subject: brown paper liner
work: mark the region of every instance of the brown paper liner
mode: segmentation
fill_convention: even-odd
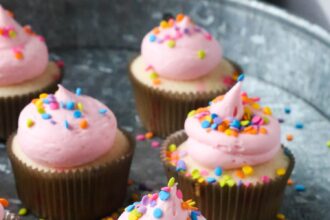
[[[64,73],[64,69],[60,67],[60,76],[51,83],[42,88],[30,93],[19,95],[4,97],[0,97],[0,142],[6,140],[9,136],[11,134],[17,129],[18,123],[18,118],[21,111],[28,103],[30,103],[33,98],[37,98],[40,93],[52,93],[57,90],[57,86],[62,80]]]
[[[206,92],[197,92],[185,93],[171,92],[149,87],[145,85],[135,78],[131,71],[130,64],[129,66],[129,75],[133,88],[135,99],[137,112],[144,127],[149,131],[153,132],[160,137],[164,137],[178,130],[182,129],[188,112],[194,109],[208,105],[209,101],[219,95],[223,94],[229,90],[221,87],[218,91]],[[242,68],[237,64],[232,61],[230,61],[235,68],[237,72],[242,73]]]
[[[2,220],[20,220],[20,218],[17,214],[9,212],[10,211],[5,210],[5,212],[4,219]]]
[[[166,150],[170,144],[175,144],[178,146],[186,140],[187,136],[183,130],[181,130],[171,135],[164,141],[161,152],[161,159],[163,163],[167,177],[174,177],[178,180],[179,186],[183,193],[185,199],[192,199],[196,201],[199,209],[208,220],[271,220],[276,219],[276,215],[281,205],[282,200],[287,182],[294,166],[294,157],[290,152],[288,155],[290,162],[285,175],[280,177],[277,177],[266,184],[259,183],[248,187],[244,186],[243,184],[230,187],[226,185],[222,187],[217,183],[212,184],[208,183],[199,183],[191,178],[186,176],[182,173],[176,172],[176,168],[167,161],[166,156]]]
[[[8,140],[7,149],[16,181],[16,186],[18,195],[25,207],[37,216],[49,220],[90,220],[99,219],[116,210],[121,207],[125,199],[127,187],[129,172],[134,150],[135,143],[131,136],[124,132],[125,136],[129,139],[129,150],[119,158],[114,161],[110,161],[101,165],[92,165],[73,170],[59,171],[48,171],[32,168],[23,161],[16,157],[12,151],[12,135]]]

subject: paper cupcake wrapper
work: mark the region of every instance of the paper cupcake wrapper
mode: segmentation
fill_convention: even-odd
[[[6,140],[9,136],[11,134],[17,129],[19,115],[21,111],[26,105],[30,103],[33,98],[37,98],[40,93],[51,93],[57,91],[57,86],[61,81],[63,77],[64,73],[64,69],[60,68],[61,73],[59,78],[55,80],[50,84],[40,89],[36,89],[36,91],[25,94],[5,97],[0,97],[0,142]]]
[[[57,171],[47,171],[31,167],[22,161],[13,154],[11,143],[13,136],[9,138],[7,147],[9,158],[10,158],[14,174],[18,196],[24,205],[28,209],[37,216],[49,220],[90,220],[99,219],[116,210],[121,207],[125,199],[129,172],[134,151],[135,143],[131,136],[125,133],[126,137],[129,138],[129,150],[122,156],[116,160],[100,165],[91,165],[73,170]]]
[[[166,150],[170,144],[175,144],[178,146],[186,140],[187,136],[184,131],[178,131],[170,136],[164,141],[161,152],[161,159],[164,165],[165,171],[168,178],[174,177],[178,180],[179,186],[183,193],[185,199],[192,199],[196,201],[199,209],[208,220],[269,220],[276,219],[276,215],[281,205],[286,185],[294,166],[294,158],[292,154],[288,153],[290,161],[288,168],[285,175],[280,177],[277,177],[268,183],[260,183],[246,187],[244,184],[231,186],[226,185],[222,187],[217,183],[199,183],[191,178],[186,176],[182,173],[176,172],[176,168],[166,160]]]
[[[133,87],[137,112],[144,127],[149,131],[153,132],[160,137],[164,137],[178,130],[182,129],[188,112],[194,109],[208,105],[209,101],[219,95],[223,94],[229,90],[224,88],[219,88],[219,90],[210,92],[194,92],[186,93],[165,91],[160,89],[148,87],[135,78],[129,67],[129,77]],[[242,68],[237,64],[231,61],[230,61],[238,72],[242,73]]]
[[[6,210],[4,215],[4,219],[2,220],[20,220],[21,219],[20,216],[14,213],[12,213]]]

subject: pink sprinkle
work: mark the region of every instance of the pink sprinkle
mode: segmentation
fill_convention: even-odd
[[[145,70],[148,71],[153,69],[153,66],[152,65],[148,65]]]
[[[241,95],[243,96],[247,96],[247,93],[246,92],[242,92]]]
[[[200,172],[202,176],[208,176],[209,174],[210,173],[206,170],[201,170]]]
[[[155,192],[151,197],[150,199],[153,200],[157,200],[158,196],[157,192],[156,194]]]
[[[170,187],[162,187],[161,190],[163,191],[170,192]]]
[[[261,120],[262,118],[261,117],[256,115],[256,116],[253,117],[252,122],[254,124],[258,124]]]
[[[145,135],[143,134],[140,134],[136,135],[136,140],[139,141],[144,141],[145,139]]]
[[[59,108],[59,104],[57,102],[54,102],[50,103],[50,108],[51,110],[55,110]]]
[[[160,145],[161,144],[157,141],[152,141],[151,144],[152,148],[158,148]]]
[[[185,175],[186,177],[190,177],[191,175],[191,174],[187,172]]]
[[[177,31],[175,35],[175,38],[178,39],[179,39],[183,36],[181,32]]]
[[[36,37],[42,42],[45,42],[45,38],[44,37],[39,35],[39,36]]]
[[[64,66],[64,61],[62,60],[58,60],[57,62],[56,60],[56,64],[59,68],[63,68]]]
[[[235,82],[235,80],[231,77],[233,76],[226,76],[222,78],[221,76],[221,78],[222,82],[227,86],[232,86]]]
[[[212,35],[210,33],[206,33],[205,36],[206,39],[208,40],[212,40]]]
[[[171,36],[169,35],[165,35],[164,40],[170,40],[171,38]]]
[[[178,198],[178,199],[182,199],[183,197],[182,191],[179,189],[177,189],[176,194]]]
[[[252,184],[248,181],[247,181],[243,183],[245,184],[244,185],[247,187],[248,187]]]
[[[270,182],[270,178],[267,176],[262,176],[261,179],[262,182],[265,183],[269,183]]]

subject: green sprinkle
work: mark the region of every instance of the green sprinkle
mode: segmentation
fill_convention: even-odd
[[[169,147],[169,151],[172,152],[176,151],[177,147],[175,144],[171,144]]]
[[[206,56],[206,54],[204,50],[199,50],[197,53],[199,59],[204,59]]]
[[[229,187],[233,187],[235,184],[235,180],[231,179],[229,180],[227,180],[226,183]]]
[[[24,216],[28,214],[28,210],[25,208],[21,208],[20,210],[19,208],[18,215],[20,216]]]
[[[175,178],[173,177],[171,178],[170,179],[168,183],[168,186],[171,187],[175,184]]]
[[[245,120],[240,122],[241,126],[245,126],[249,125],[250,121],[249,120]]]
[[[169,40],[167,43],[168,47],[170,48],[174,48],[176,44],[177,43],[173,40]]]
[[[34,125],[34,121],[31,119],[27,119],[27,122],[26,123],[28,128],[32,127]]]
[[[197,110],[193,110],[188,113],[188,117],[191,117],[195,115],[196,111]]]
[[[329,139],[326,143],[327,147],[330,148],[330,141]]]
[[[226,185],[226,181],[223,179],[222,179],[219,181],[219,185],[222,187],[224,187]]]
[[[268,124],[269,122],[269,118],[268,117],[263,117],[264,123],[264,124]]]
[[[159,77],[157,73],[156,72],[152,72],[150,75],[151,80],[152,79],[155,79]]]

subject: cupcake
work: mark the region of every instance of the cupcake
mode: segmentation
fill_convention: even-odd
[[[176,176],[182,188],[184,197],[194,199],[205,216],[208,220],[228,219],[261,220],[274,219],[282,201],[285,187],[294,166],[294,159],[290,151],[282,146],[280,142],[280,126],[278,120],[273,116],[270,107],[263,107],[259,104],[260,98],[256,97],[249,97],[247,93],[241,91],[243,75],[241,75],[234,87],[223,96],[219,96],[212,100],[208,107],[200,108],[189,113],[184,125],[185,129],[169,136],[165,141],[162,149],[161,156],[168,177]]]
[[[195,202],[191,200],[183,201],[181,189],[177,189],[177,183],[175,183],[175,179],[171,178],[167,186],[162,188],[159,193],[150,194],[144,196],[140,202],[136,202],[128,206],[118,220],[153,220],[157,219],[168,220],[205,220],[205,219],[195,206]]]
[[[205,30],[193,22],[187,15],[180,14],[175,18],[171,18],[161,21],[160,25],[147,33],[142,42],[141,49],[141,55],[135,58],[131,63],[129,68],[130,76],[134,91],[136,103],[137,111],[142,123],[146,129],[164,137],[173,132],[182,129],[187,112],[192,109],[206,105],[210,99],[217,95],[225,93],[234,83],[241,70],[236,64],[222,56],[222,50],[220,44]]]
[[[81,94],[81,89],[77,89],[76,94],[72,93],[59,85],[58,91],[54,94],[41,94],[39,98],[34,100],[23,109],[20,115],[17,133],[8,138],[7,148],[16,181],[16,186],[18,195],[25,207],[32,211],[36,216],[50,220],[84,220],[88,220],[100,218],[121,207],[125,197],[130,166],[135,145],[127,134],[117,128],[117,122],[113,113],[103,104],[97,100]]]
[[[0,139],[6,139],[17,127],[17,120],[20,112],[31,99],[36,97],[42,92],[55,92],[56,86],[62,78],[61,68],[54,62],[49,62],[48,50],[43,38],[32,31],[30,26],[20,26],[14,19],[12,14],[0,6],[0,123]]]
[[[8,200],[4,199],[5,198],[0,198],[0,220],[18,220],[20,219],[18,215],[15,214],[10,212],[10,211],[4,209],[9,205],[9,204]]]

